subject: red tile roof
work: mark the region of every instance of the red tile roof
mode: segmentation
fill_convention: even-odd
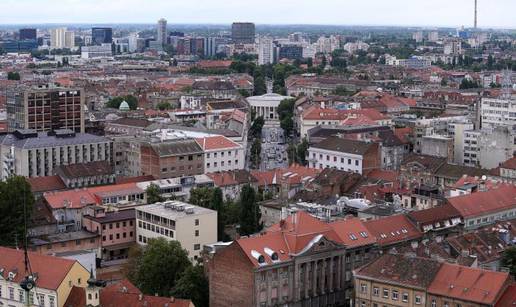
[[[468,267],[460,266],[447,263],[443,263],[439,271],[430,285],[428,289],[428,293],[487,305],[493,305],[505,289],[506,282],[511,278],[508,273],[497,272]]]
[[[316,107],[310,107],[303,112],[302,117],[305,120],[344,120],[350,117],[356,117],[360,116],[365,117],[373,121],[384,120],[388,118],[375,109],[367,108],[362,109],[358,110],[343,110],[331,109]]]
[[[193,305],[190,300],[144,295],[143,296],[139,289],[127,280],[125,279],[118,283],[110,285],[105,288],[100,288],[100,305],[104,307],[117,307],[121,306],[128,307],[161,307],[165,306],[172,307],[192,307]],[[72,289],[64,306],[69,307],[81,307],[86,306],[85,288],[75,287],[75,285]]]
[[[224,136],[209,136],[211,137],[197,138],[195,139],[196,141],[203,150],[222,150],[239,148],[241,146]]]
[[[516,208],[516,187],[512,185],[503,185],[488,191],[469,194],[450,198],[448,198],[448,202],[459,211],[464,218],[469,218],[506,210],[512,208]]]
[[[503,295],[498,301],[495,306],[496,307],[512,307],[516,306],[516,283],[514,283],[508,287],[505,291]]]
[[[364,222],[366,227],[376,238],[379,245],[388,245],[409,240],[413,240],[422,237],[422,233],[415,227],[405,215],[395,215],[376,220],[372,220]]]
[[[56,176],[33,177],[27,179],[31,187],[31,191],[34,193],[38,193],[52,191],[63,190],[67,188],[64,183],[59,176],[55,175]]]
[[[295,184],[300,184],[304,182],[304,181],[308,182],[314,179],[320,172],[320,170],[312,168],[305,167],[297,164],[292,164],[286,169],[277,169],[264,171],[252,170],[251,172],[252,176],[256,178],[259,186],[278,185],[282,183]]]
[[[33,253],[29,252],[29,257],[33,274],[37,273],[38,275],[36,282],[37,287],[52,290],[57,290],[66,276],[77,261],[67,259]],[[13,280],[16,283],[20,283],[25,276],[24,256],[23,251],[4,247],[0,247],[0,268],[4,269],[3,278],[7,278],[7,275],[11,272],[17,271],[17,272]]]
[[[514,157],[502,163],[500,167],[502,168],[516,170],[516,157]]]
[[[257,179],[251,175],[250,171],[244,170],[232,170],[234,171],[229,171],[209,173],[205,174],[209,177],[214,181],[215,186],[220,187],[230,186],[248,183],[252,183],[257,181]]]

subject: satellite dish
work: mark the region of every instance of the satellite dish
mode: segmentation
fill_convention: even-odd
[[[488,176],[484,175],[480,178],[485,181],[487,178],[487,177]]]

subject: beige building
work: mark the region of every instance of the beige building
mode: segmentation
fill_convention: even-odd
[[[203,246],[217,241],[217,212],[212,210],[177,201],[169,201],[162,203],[157,203],[136,208],[136,224],[137,244],[146,245],[150,239],[161,238],[178,241],[184,249],[188,251],[190,258],[195,260],[199,257]]]

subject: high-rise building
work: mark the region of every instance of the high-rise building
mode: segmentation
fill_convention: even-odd
[[[433,42],[437,42],[439,39],[439,32],[437,31],[432,31],[428,33],[428,41]]]
[[[9,130],[12,131],[19,129],[32,129],[36,131],[46,131],[62,129],[69,129],[78,132],[84,132],[85,128],[84,123],[84,94],[82,89],[63,88],[50,85],[43,87],[21,87],[9,91],[7,95],[7,112]]]
[[[106,27],[93,27],[92,30],[92,44],[94,45],[111,44],[112,42],[112,28]]]
[[[68,48],[74,48],[75,46],[75,36],[73,31],[69,31],[68,32],[66,28],[55,28],[50,31],[51,41],[51,48],[55,49]]]
[[[412,38],[414,40],[418,43],[422,42],[423,40],[423,32],[421,31],[417,31],[413,33]]]
[[[167,43],[167,20],[163,18],[161,18],[158,22],[157,37],[157,41],[161,43],[161,45],[166,45]]]
[[[207,57],[212,57],[216,55],[218,45],[220,45],[222,40],[218,37],[208,37],[204,38],[204,56]]]
[[[19,30],[19,39],[22,40],[36,40],[37,38],[37,30],[33,28],[25,28]]]
[[[244,22],[236,22],[232,24],[232,39],[233,43],[240,44],[253,44],[255,41],[255,27],[254,23]]]
[[[263,37],[259,39],[258,48],[258,64],[261,65],[271,64],[274,63],[274,46],[273,39],[271,38]]]

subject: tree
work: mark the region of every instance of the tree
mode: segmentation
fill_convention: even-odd
[[[162,237],[157,239],[149,239],[145,247],[136,247],[130,252],[130,256],[126,270],[128,279],[140,289],[144,293],[150,295],[158,294],[160,296],[171,296],[178,280],[182,277],[184,272],[192,265],[188,257],[187,251],[183,249],[178,241],[168,241]]]
[[[5,181],[0,183],[0,246],[23,246],[25,218],[26,218],[28,223],[32,215],[34,203],[34,197],[31,191],[31,187],[24,177],[20,176],[12,176]]]
[[[345,86],[338,85],[333,92],[335,95],[342,96],[350,96],[354,94],[356,92],[348,90]]]
[[[168,110],[172,108],[171,104],[168,102],[160,102],[157,106],[158,109],[161,110]]]
[[[208,281],[204,273],[204,269],[202,265],[195,265],[187,268],[183,274],[177,281],[172,293],[176,297],[186,299],[191,299],[193,303],[196,307],[209,307],[209,286]]]
[[[191,189],[190,194],[189,203],[198,206],[205,208],[212,209],[214,208],[211,206],[212,194],[212,189],[207,187],[202,187],[200,188],[195,188]]]
[[[138,101],[136,97],[132,95],[128,95],[124,96],[118,96],[113,98],[106,103],[106,107],[110,108],[114,108],[118,109],[123,101],[127,102],[131,110],[136,110],[138,106]]]
[[[293,120],[295,104],[295,99],[285,99],[280,102],[280,103],[277,109],[278,114],[281,128],[284,130],[286,136],[292,135],[291,134],[294,128],[294,124]]]
[[[256,194],[254,189],[248,184],[243,186],[240,195],[239,206],[240,204],[240,231],[239,231],[241,235],[248,235],[253,234],[261,230],[263,225],[260,223],[261,215],[258,205],[256,201]]]
[[[249,130],[249,137],[252,138],[257,138],[261,137],[262,129],[264,125],[264,120],[263,116],[258,116],[253,122]]]
[[[247,90],[243,89],[239,89],[238,91],[241,96],[245,98],[250,96],[249,92]]]
[[[459,86],[459,89],[465,89],[478,88],[480,87],[478,83],[475,81],[469,80],[466,78],[464,78]]]
[[[250,152],[251,150],[250,157],[251,167],[257,170],[260,166],[261,160],[261,147],[262,143],[260,138],[255,138],[251,146]]]
[[[306,138],[303,138],[302,142],[301,143],[297,145],[297,163],[306,166],[307,164],[306,156],[308,151],[309,145],[309,144]]]
[[[447,86],[448,82],[446,78],[443,77],[441,80],[440,84],[442,85],[440,86]]]
[[[147,187],[146,191],[147,199],[147,204],[153,204],[158,202],[162,202],[164,200],[162,196],[161,197],[161,192],[159,186],[153,183],[152,183]]]
[[[509,270],[511,275],[515,278],[516,278],[516,246],[511,246],[513,247],[507,247],[502,256],[502,266],[507,267]]]
[[[8,80],[20,80],[20,74],[17,72],[8,72],[8,76],[7,74]]]

